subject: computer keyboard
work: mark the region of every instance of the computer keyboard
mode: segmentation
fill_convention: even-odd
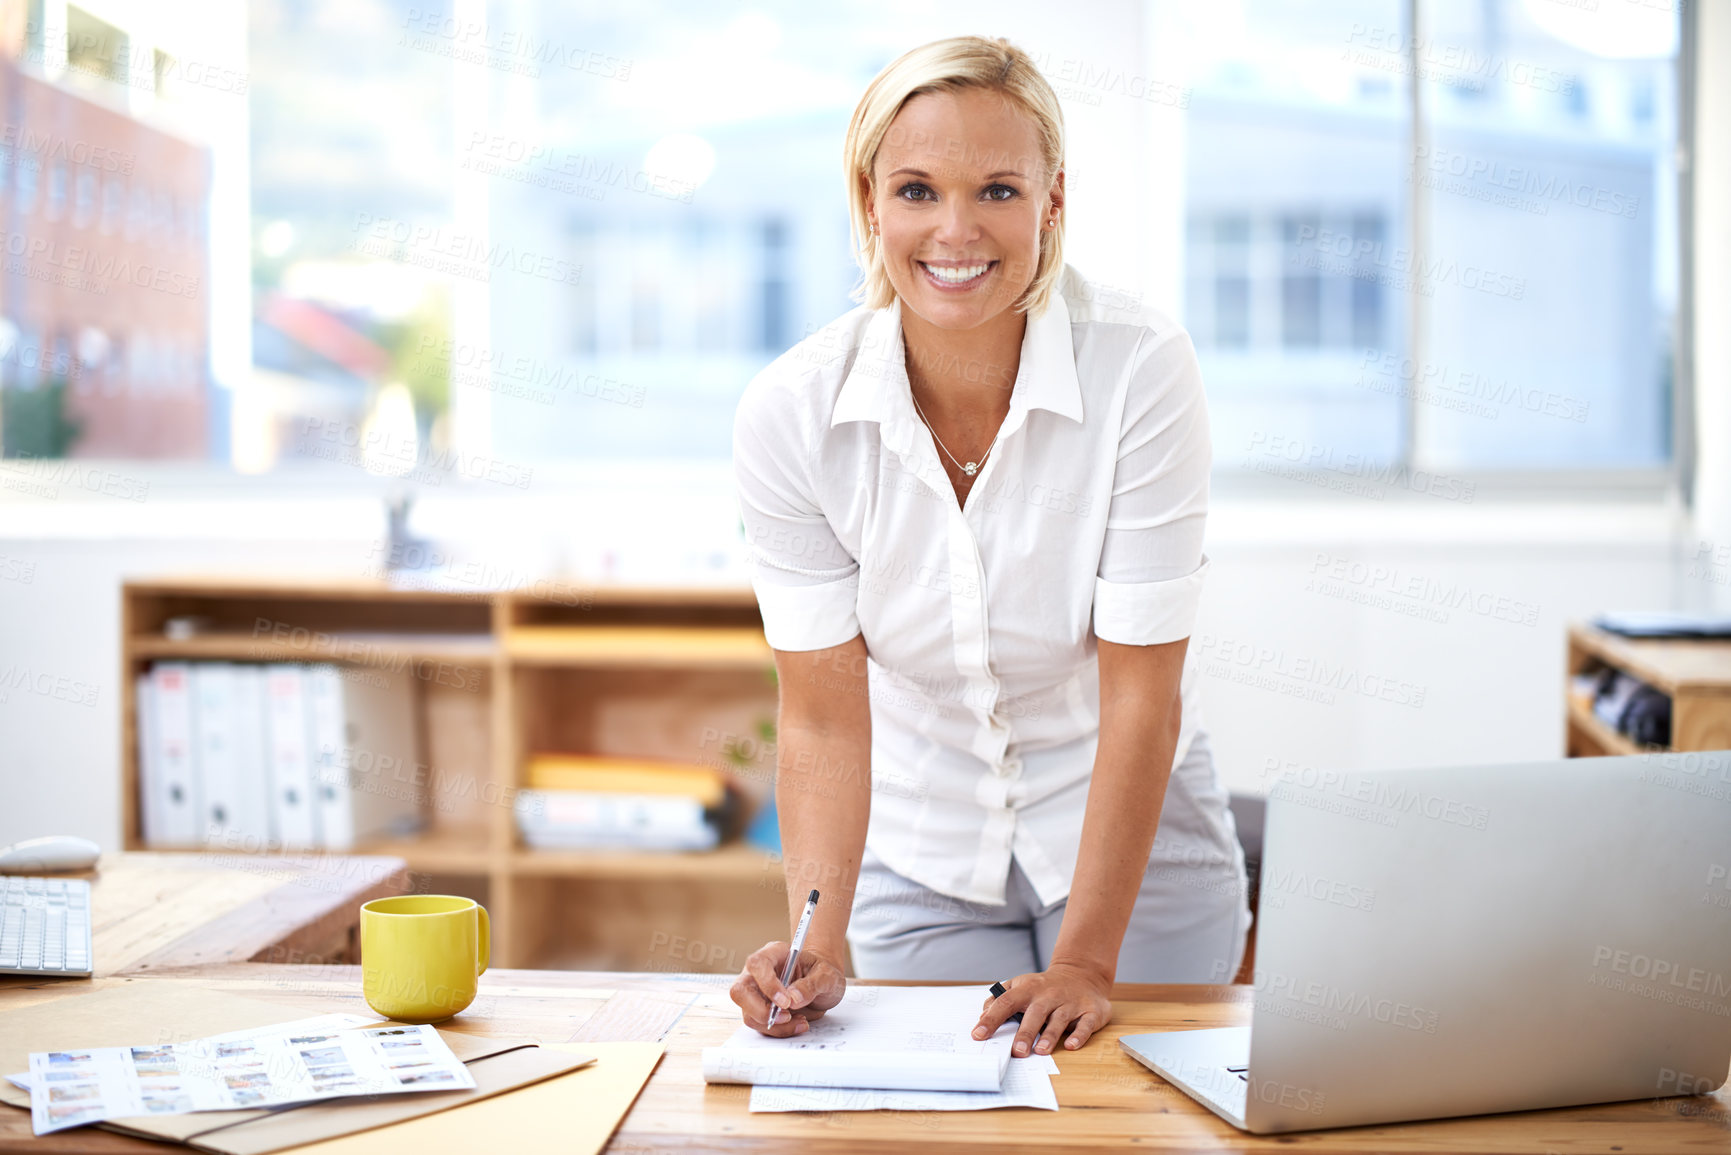
[[[90,884],[85,880],[26,876],[0,876],[0,975],[87,976],[92,973],[90,914]]]

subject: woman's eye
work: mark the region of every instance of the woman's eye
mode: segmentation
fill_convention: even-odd
[[[899,195],[905,199],[916,200],[925,200],[931,192],[926,186],[916,183],[911,183],[899,189]],[[914,193],[923,194],[919,196],[909,195]]]
[[[993,200],[1004,201],[1020,195],[1016,189],[1001,184],[992,186],[987,191],[988,198]],[[1006,195],[996,195],[1001,193]]]

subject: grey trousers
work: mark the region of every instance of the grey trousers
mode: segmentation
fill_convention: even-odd
[[[1174,769],[1151,856],[1120,951],[1116,978],[1118,982],[1229,983],[1242,961],[1250,922],[1245,865],[1223,789],[1215,775],[1207,735],[1198,733],[1182,763]],[[1002,907],[979,904],[944,895],[893,872],[868,848],[864,855],[848,935],[855,975],[867,979],[991,981],[1043,970],[1050,964],[1067,900],[1042,905],[1020,867],[1012,860]]]

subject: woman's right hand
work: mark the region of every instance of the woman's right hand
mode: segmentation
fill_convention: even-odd
[[[799,954],[794,980],[784,988],[779,980],[791,948],[789,942],[769,942],[748,957],[744,969],[730,989],[730,996],[741,1008],[745,1024],[762,1033],[774,1037],[789,1037],[803,1033],[813,1021],[841,1002],[847,983],[841,965],[808,946]],[[781,1009],[773,1026],[767,1024],[772,999]]]

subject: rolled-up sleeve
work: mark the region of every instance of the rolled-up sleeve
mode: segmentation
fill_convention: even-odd
[[[762,376],[749,386],[734,417],[733,459],[736,491],[755,591],[769,644],[777,650],[800,651],[823,649],[847,642],[861,631],[857,617],[858,563],[836,536],[818,502],[810,478],[816,439],[803,423],[786,384],[777,385]]]
[[[1122,644],[1149,645],[1178,641],[1191,635],[1208,564],[1203,548],[1212,454],[1205,397],[1192,342],[1177,328],[1168,334],[1145,333],[1132,367],[1123,414],[1115,475],[1094,595],[1094,632],[1099,639]]]

